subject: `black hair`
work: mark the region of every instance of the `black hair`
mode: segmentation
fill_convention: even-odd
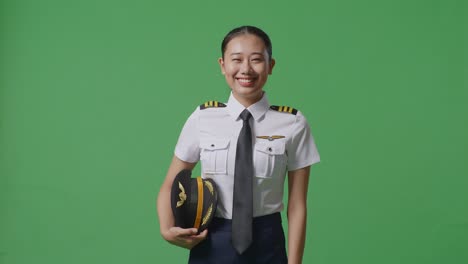
[[[254,26],[250,26],[246,25],[247,26],[243,26],[235,28],[228,33],[224,38],[222,42],[221,48],[222,56],[224,59],[224,54],[228,43],[234,38],[240,35],[245,34],[251,34],[256,36],[260,38],[264,42],[270,61],[272,58],[272,44],[270,39],[268,35],[262,30],[261,29]]]

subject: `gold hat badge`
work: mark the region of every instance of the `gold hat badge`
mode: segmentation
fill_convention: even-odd
[[[183,205],[187,198],[187,196],[185,192],[185,190],[182,184],[179,181],[179,189],[182,191],[179,193],[179,197],[180,199],[181,200],[177,201],[176,209],[177,208]]]
[[[279,135],[274,135],[270,136],[258,136],[255,138],[266,139],[270,141],[274,141],[272,140],[278,139],[285,138],[285,136]]]

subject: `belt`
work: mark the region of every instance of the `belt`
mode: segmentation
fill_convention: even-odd
[[[253,228],[254,230],[262,227],[266,227],[281,224],[282,220],[281,218],[281,214],[278,212],[272,214],[256,217],[253,218]],[[231,229],[232,221],[231,219],[227,219],[216,217],[214,217],[208,228],[208,230],[217,230],[230,231]]]

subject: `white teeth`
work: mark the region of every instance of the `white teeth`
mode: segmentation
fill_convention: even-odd
[[[252,79],[239,79],[238,78],[239,82],[245,83],[249,83],[253,81]]]

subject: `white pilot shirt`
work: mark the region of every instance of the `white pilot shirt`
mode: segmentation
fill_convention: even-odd
[[[299,110],[296,114],[278,111],[271,109],[265,92],[261,100],[247,108],[253,116],[249,120],[252,130],[254,150],[253,157],[254,161],[253,200],[254,217],[280,212],[283,208],[283,192],[286,172],[302,168],[311,165],[321,160],[308,124],[305,118]],[[175,148],[175,156],[184,161],[194,163],[201,160],[202,178],[209,178],[215,181],[218,191],[218,207],[216,211],[216,216],[232,220],[234,173],[237,141],[243,122],[238,115],[246,108],[237,101],[231,93],[226,107],[216,107],[206,108],[202,110],[198,107],[187,120],[182,130]]]

